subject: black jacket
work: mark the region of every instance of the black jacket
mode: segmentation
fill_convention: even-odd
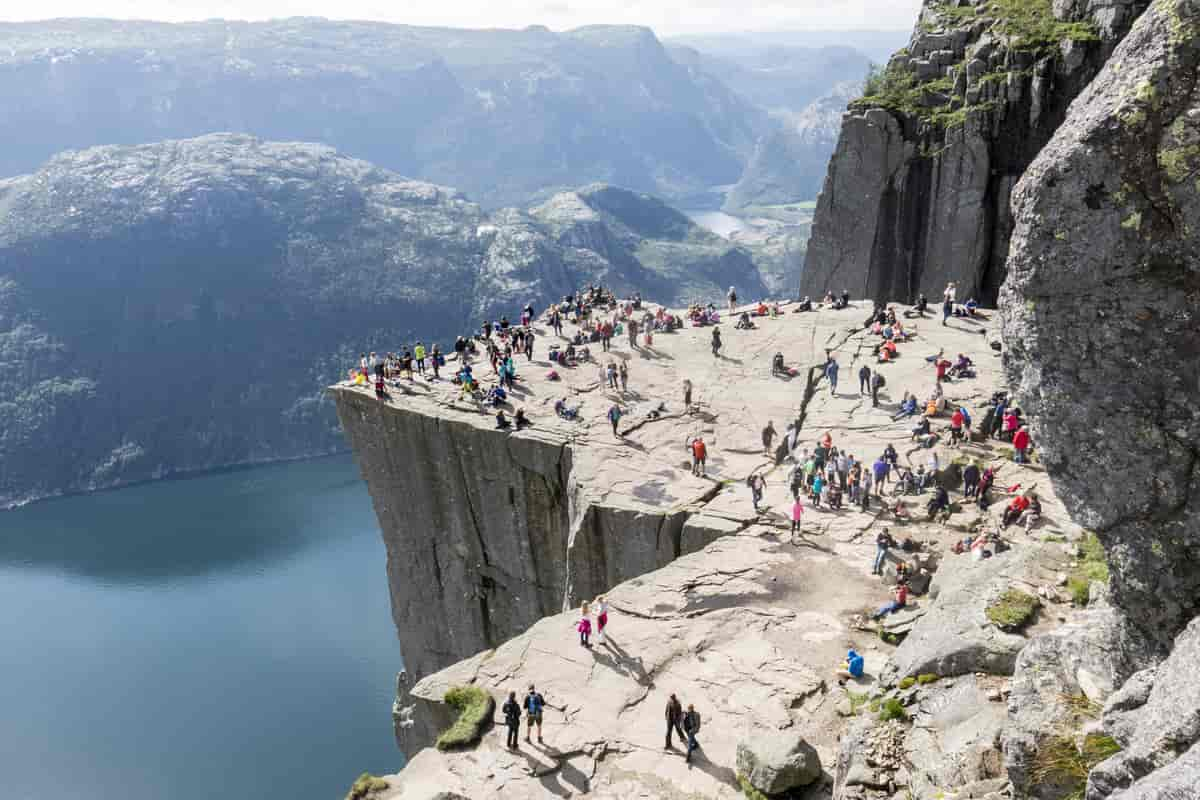
[[[699,727],[699,715],[694,711],[689,711],[684,715],[682,725],[685,732],[692,733],[696,732]]]
[[[520,707],[515,700],[509,699],[502,708],[506,724],[510,726],[516,726],[519,722],[521,711]]]

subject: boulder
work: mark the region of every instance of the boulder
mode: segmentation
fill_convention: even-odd
[[[914,797],[935,797],[938,791],[952,791],[959,797],[960,787],[973,786],[972,793],[961,793],[965,797],[976,797],[989,791],[997,790],[1007,783],[999,747],[1005,716],[1003,707],[988,700],[987,691],[973,674],[951,680],[942,680],[927,687],[914,712],[914,724],[905,741],[905,747],[910,775],[910,787]]]
[[[912,627],[908,636],[893,655],[883,675],[885,681],[926,673],[950,676],[979,672],[1003,675],[1011,674],[1018,654],[1028,641],[1024,636],[1005,632],[989,621],[986,615],[987,606],[1014,583],[1031,582],[1047,560],[1053,556],[1053,550],[1038,544],[1029,544],[981,561],[974,561],[967,555],[944,558],[931,588],[927,611]]]
[[[817,781],[822,773],[819,757],[814,747],[797,733],[788,731],[759,731],[737,745],[736,760],[738,774],[743,774],[755,788],[768,795],[779,794]]]

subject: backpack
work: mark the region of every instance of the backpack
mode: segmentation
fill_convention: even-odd
[[[539,692],[529,696],[529,706],[528,710],[531,715],[541,714],[543,710],[544,700]]]
[[[886,379],[881,373],[877,372],[875,374],[877,378],[877,385],[880,389],[886,385]]]

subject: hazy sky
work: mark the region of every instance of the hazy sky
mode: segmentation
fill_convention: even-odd
[[[623,23],[649,25],[662,34],[707,31],[827,29],[910,29],[921,0],[506,0],[308,0],[39,0],[35,2],[0,1],[0,20],[15,21],[73,16],[132,18],[177,21],[213,18],[252,19],[306,15],[345,19],[368,19],[410,24],[464,27],[520,27],[536,23],[559,29],[594,23]]]

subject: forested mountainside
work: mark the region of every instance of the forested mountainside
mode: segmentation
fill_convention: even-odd
[[[482,319],[560,297],[584,282],[601,279],[619,291],[655,291],[677,302],[720,295],[734,283],[749,297],[766,292],[749,256],[653,198],[600,184],[561,194],[530,210],[504,209],[491,214],[454,190],[410,179],[320,145],[269,142],[228,134],[140,146],[96,148],[58,155],[32,175],[0,180],[0,504],[195,470],[327,452],[344,448],[323,389],[368,350],[397,350],[421,337],[428,345],[474,328]]]
[[[463,190],[487,208],[524,203],[562,189],[600,181],[681,199],[737,180],[757,138],[768,129],[766,114],[709,74],[677,63],[648,28],[598,26],[557,33],[537,27],[520,30],[460,30],[312,19],[289,19],[262,23],[215,21],[180,24],[72,19],[0,26],[0,142],[0,176],[27,173],[61,150],[108,144],[134,144],[220,132],[248,133],[265,139],[321,142],[403,174]]]

